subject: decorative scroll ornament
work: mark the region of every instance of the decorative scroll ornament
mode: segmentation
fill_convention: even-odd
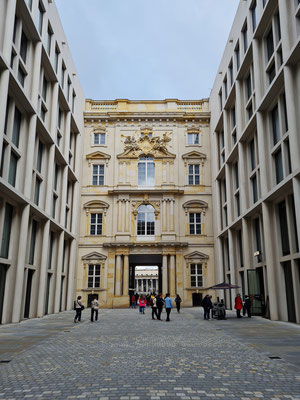
[[[175,155],[171,154],[167,149],[167,143],[171,141],[171,139],[166,131],[162,137],[156,136],[150,138],[149,132],[145,133],[143,136],[138,138],[138,139],[134,136],[126,136],[124,142],[124,152],[117,157],[120,158],[125,158],[130,157],[137,158],[143,155],[146,156],[151,156],[157,158],[175,158]]]

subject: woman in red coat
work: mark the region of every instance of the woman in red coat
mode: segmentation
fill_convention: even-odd
[[[242,299],[240,294],[237,294],[236,298],[235,296],[235,304],[234,308],[236,309],[237,317],[237,318],[241,318],[241,317],[240,313],[241,315],[242,305]]]

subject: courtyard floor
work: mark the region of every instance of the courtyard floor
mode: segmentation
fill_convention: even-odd
[[[82,323],[73,324],[74,312],[67,312],[10,325],[0,326],[0,399],[76,399],[80,398],[108,400],[113,399],[133,400],[144,399],[233,399],[237,400],[280,399],[300,399],[300,326],[284,323],[268,321],[258,317],[237,319],[230,312],[226,321],[211,320],[204,322],[202,308],[184,308],[179,315],[173,308],[170,322],[165,322],[165,312],[162,321],[151,320],[151,310],[147,309],[145,315],[140,315],[137,309],[115,310],[100,310],[99,321],[92,324],[89,320],[89,310],[84,310]]]

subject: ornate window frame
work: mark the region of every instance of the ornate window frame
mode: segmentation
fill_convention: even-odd
[[[90,143],[91,147],[107,147],[107,142],[108,134],[105,128],[99,127],[94,129],[91,132],[91,136]],[[105,135],[105,140],[104,144],[98,143],[100,144],[95,143],[95,135],[97,135],[97,134],[101,135]]]
[[[201,132],[200,128],[195,128],[191,127],[193,128],[188,128],[186,132],[186,147],[201,147],[202,145],[202,130]],[[198,143],[189,143],[189,135],[192,134],[198,134]]]
[[[84,204],[83,209],[84,207],[86,218],[86,227],[85,236],[93,237],[96,236],[105,236],[106,234],[106,228],[105,219],[109,205],[109,204],[103,201],[97,200],[93,200],[95,201],[90,201]],[[101,235],[91,235],[90,232],[90,224],[91,214],[102,214],[102,231]]]
[[[208,207],[207,203],[201,200],[191,200],[184,203],[183,206],[185,212],[186,220],[186,236],[205,236],[205,219],[206,211]],[[201,234],[190,234],[190,227],[189,214],[192,213],[200,213],[201,215]]]
[[[186,267],[188,278],[187,280],[188,284],[187,290],[191,290],[204,289],[205,287],[207,265],[209,257],[207,254],[198,251],[194,251],[194,252],[188,254],[184,256],[184,258],[186,263]],[[202,286],[191,286],[191,265],[194,264],[202,264]]]
[[[81,290],[97,292],[98,291],[103,291],[104,283],[104,273],[107,256],[97,252],[91,252],[81,257],[81,259],[83,263],[83,269],[84,273],[83,280],[83,287],[85,287]],[[100,287],[98,288],[92,288],[88,287],[88,275],[89,277],[88,270],[90,265],[100,265]]]
[[[207,157],[206,154],[196,151],[192,151],[182,155],[183,162],[184,160],[185,172],[186,180],[185,184],[188,186],[199,186],[204,185],[204,173],[205,161]],[[199,174],[200,172],[200,180],[199,184],[190,184],[189,181],[189,166],[191,165],[199,165],[200,169]]]

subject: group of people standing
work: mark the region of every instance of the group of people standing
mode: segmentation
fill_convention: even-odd
[[[166,311],[167,315],[166,321],[170,321],[170,314],[173,307],[172,300],[169,293],[166,294],[165,298],[163,298],[161,293],[159,294],[152,293],[146,296],[144,294],[138,295],[138,293],[134,293],[131,298],[131,307],[136,309],[136,304],[140,305],[139,306],[139,311],[141,314],[145,314],[145,307],[150,306],[152,310],[152,319],[161,320],[161,314],[164,306]],[[177,311],[179,314],[180,310],[181,298],[177,293],[175,300]]]
[[[242,310],[243,312],[244,317],[247,313],[248,318],[251,318],[251,300],[249,296],[247,294],[245,297],[244,302],[242,299],[240,294],[238,293],[236,297],[235,298],[235,304],[234,308],[236,309],[237,318],[242,318],[241,313]]]

